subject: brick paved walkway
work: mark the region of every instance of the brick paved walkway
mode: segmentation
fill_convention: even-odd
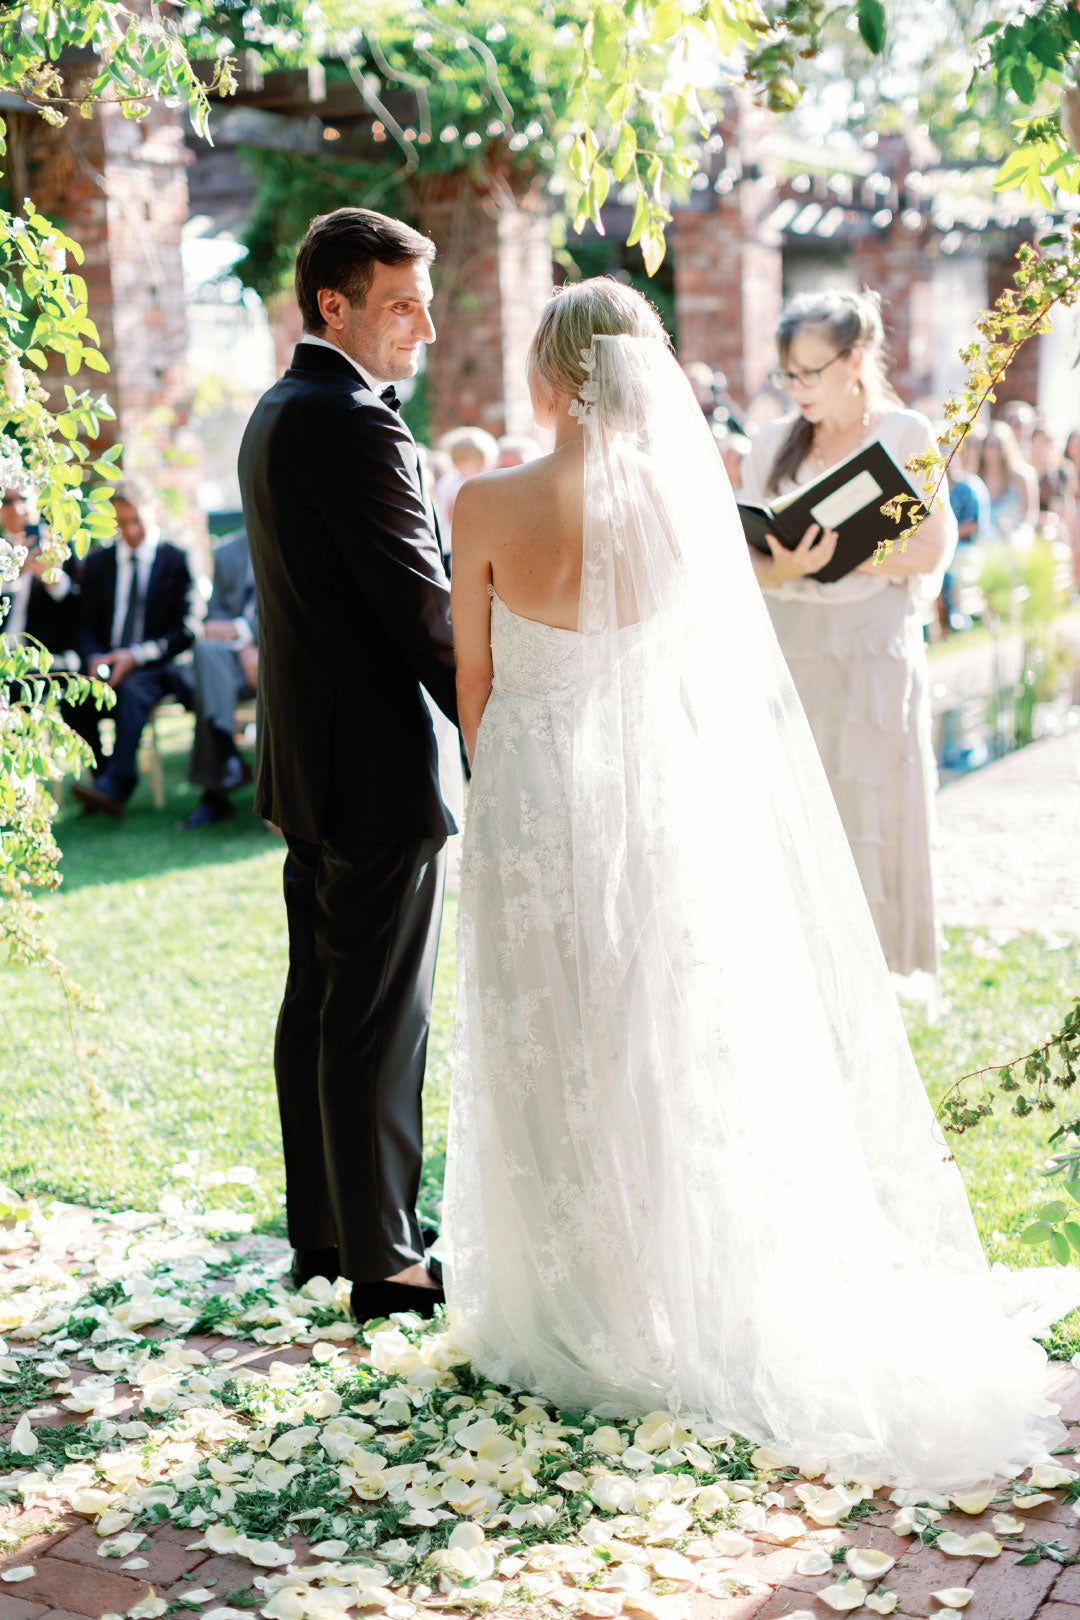
[[[799,1574],[798,1567],[808,1551],[869,1546],[897,1560],[882,1584],[898,1596],[897,1620],[918,1620],[943,1612],[933,1593],[962,1586],[973,1594],[964,1613],[977,1620],[1080,1620],[1080,1524],[1071,1504],[1056,1490],[1046,1502],[1022,1514],[1027,1534],[992,1560],[951,1556],[888,1528],[896,1509],[883,1491],[858,1518],[835,1529],[815,1527],[804,1520],[806,1533],[791,1545],[780,1545],[752,1524],[746,1529],[747,1544],[725,1563],[724,1576],[738,1582],[729,1598],[708,1597],[684,1582],[681,1612],[691,1620],[791,1620],[796,1616],[826,1617],[830,1611],[817,1596],[836,1576]],[[255,1579],[268,1573],[243,1560],[194,1547],[202,1532],[163,1522],[132,1558],[106,1560],[93,1514],[55,1513],[41,1506],[24,1507],[10,1491],[0,1497],[0,1564],[0,1620],[102,1620],[103,1615],[136,1615],[149,1597],[148,1617],[164,1612],[211,1614],[224,1606],[227,1614],[267,1602]],[[234,1338],[187,1337],[183,1346],[213,1360],[216,1351],[236,1352],[229,1368],[267,1369],[274,1363],[307,1361],[310,1345],[248,1342]],[[1059,1362],[1049,1368],[1048,1390],[1070,1428],[1070,1442],[1080,1448],[1080,1371]],[[1012,1511],[1012,1487],[1004,1487],[993,1504],[977,1516],[947,1511],[935,1528],[964,1534],[994,1530],[993,1515]],[[118,1423],[137,1414],[139,1391],[118,1383],[107,1415]],[[1079,1560],[1076,1569],[1046,1556],[1024,1564],[1023,1553],[1035,1540],[1057,1544],[1060,1558]],[[35,1425],[72,1421],[72,1413],[47,1402],[31,1410]],[[625,1611],[652,1613],[660,1620],[669,1614],[651,1593],[627,1600]],[[794,1482],[776,1493],[771,1508],[803,1514]],[[263,1256],[284,1262],[285,1246],[255,1239]],[[518,1606],[503,1611],[510,1615],[555,1613],[541,1598],[527,1611]],[[69,1356],[74,1387],[95,1369]],[[292,1541],[299,1565],[313,1560],[304,1541]],[[10,1582],[10,1573],[32,1566],[31,1578]],[[10,1439],[13,1423],[0,1427],[0,1444]],[[272,1611],[277,1620],[290,1620],[279,1601]],[[1068,1468],[1075,1463],[1071,1454],[1058,1459]],[[19,1255],[2,1257],[7,1265],[17,1265]],[[678,1595],[681,1583],[669,1582],[670,1594]]]

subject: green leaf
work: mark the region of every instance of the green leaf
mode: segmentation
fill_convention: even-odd
[[[858,15],[859,32],[864,42],[873,54],[880,55],[884,49],[886,34],[886,18],[882,0],[859,0]]]
[[[591,51],[592,60],[606,79],[612,80],[623,59],[627,25],[621,11],[608,0],[593,13],[593,33]]]
[[[1074,1176],[1064,1182],[1064,1189],[1075,1201],[1080,1202],[1080,1177]]]
[[[1035,99],[1036,87],[1035,78],[1026,62],[1015,60],[1009,66],[1008,80],[1011,87],[1022,102],[1029,104]]]
[[[666,242],[662,223],[651,221],[641,236],[641,248],[647,274],[652,277],[661,266],[666,252]]]
[[[1067,1265],[1070,1260],[1070,1246],[1069,1241],[1061,1231],[1053,1230],[1050,1239],[1050,1246],[1055,1259],[1061,1265]]]
[[[1074,1221],[1068,1221],[1063,1224],[1062,1229],[1073,1249],[1080,1255],[1080,1224]]]
[[[618,144],[612,162],[612,172],[617,183],[624,180],[632,167],[637,148],[637,132],[632,124],[624,124],[621,131]]]
[[[653,12],[652,24],[649,35],[649,42],[653,44],[663,44],[681,30],[685,22],[685,13],[679,0],[658,0]]]
[[[633,246],[638,242],[649,221],[649,203],[647,194],[639,188],[635,209],[630,232],[627,238],[627,246]]]
[[[106,373],[110,371],[109,362],[97,351],[90,348],[83,348],[82,361],[84,366],[93,371],[101,373]]]
[[[1056,1200],[1047,1203],[1038,1210],[1038,1221],[1056,1223],[1065,1219],[1069,1212],[1069,1207],[1062,1201]]]
[[[1020,1242],[1033,1246],[1048,1242],[1054,1230],[1047,1222],[1036,1221],[1025,1228],[1020,1235]]]

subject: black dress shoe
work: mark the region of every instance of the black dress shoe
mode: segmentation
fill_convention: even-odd
[[[88,809],[92,811],[100,811],[115,819],[122,818],[125,810],[125,799],[113,795],[105,781],[100,782],[75,782],[71,790],[74,797]]]
[[[195,829],[211,825],[232,818],[235,814],[235,809],[231,802],[223,795],[207,795],[190,813],[177,824],[181,829]]]
[[[291,1276],[294,1287],[300,1289],[315,1276],[321,1276],[330,1281],[336,1280],[340,1274],[338,1250],[336,1246],[306,1250],[295,1250],[291,1271]]]
[[[426,1318],[431,1318],[437,1307],[445,1302],[442,1287],[431,1288],[388,1281],[377,1281],[370,1283],[354,1283],[351,1293],[352,1311],[358,1322],[385,1317],[397,1312],[412,1312]]]

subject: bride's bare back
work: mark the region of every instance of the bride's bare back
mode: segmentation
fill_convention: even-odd
[[[489,586],[511,612],[558,628],[578,629],[583,517],[583,442],[576,432],[548,455],[520,467],[479,475],[467,481],[457,494],[453,528],[452,603],[461,727],[470,753],[492,680]]]

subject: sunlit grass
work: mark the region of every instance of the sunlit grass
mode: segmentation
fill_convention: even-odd
[[[281,882],[282,844],[250,813],[250,797],[239,796],[237,820],[193,834],[175,830],[174,823],[195,800],[181,780],[186,730],[178,731],[167,764],[168,803],[156,813],[143,787],[122,824],[66,814],[59,831],[65,851],[65,886],[46,906],[65,966],[105,1002],[101,1015],[76,1019],[88,1067],[109,1106],[99,1117],[74,1066],[66,1012],[56,980],[40,972],[5,968],[0,1075],[0,1176],[26,1191],[117,1207],[155,1208],[165,1192],[181,1190],[170,1169],[192,1154],[201,1174],[247,1166],[257,1172],[249,1206],[261,1230],[283,1231],[283,1179],[271,1061],[273,1031],[285,973],[285,934]],[[1080,947],[1028,935],[994,940],[978,930],[953,930],[944,961],[945,1017],[931,1026],[914,1010],[908,1016],[915,1054],[934,1102],[963,1073],[1024,1052],[1057,1028],[1080,983]],[[1015,1265],[1044,1260],[1020,1244],[1017,1235],[1046,1196],[1040,1172],[1054,1116],[1018,1120],[1004,1113],[952,1143],[990,1259]],[[441,1187],[449,1091],[456,906],[451,898],[446,909],[425,1100],[427,1158],[423,1194],[425,1213],[435,1214]]]

